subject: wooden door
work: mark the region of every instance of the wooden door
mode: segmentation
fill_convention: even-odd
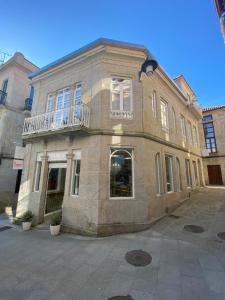
[[[222,175],[221,170],[221,166],[219,165],[207,165],[209,181],[209,184],[216,185],[223,185]]]

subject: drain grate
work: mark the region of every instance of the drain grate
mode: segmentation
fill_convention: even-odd
[[[2,226],[4,227],[0,227],[0,232],[3,231],[7,230],[13,227],[9,226]]]
[[[107,299],[110,300],[135,300],[129,295],[125,296],[115,296]]]
[[[225,232],[219,232],[217,235],[217,237],[224,241],[225,241]]]
[[[134,266],[145,266],[151,263],[152,259],[151,255],[148,253],[144,251],[140,250],[133,250],[128,252],[127,252],[125,256],[126,261],[130,264]]]
[[[204,228],[200,226],[194,225],[185,225],[184,228],[184,230],[192,233],[202,233],[204,232]]]
[[[170,214],[172,215],[169,215],[170,218],[179,219],[181,217],[176,215]]]

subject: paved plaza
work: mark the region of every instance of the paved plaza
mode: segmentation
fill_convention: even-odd
[[[105,238],[90,238],[67,234],[62,234],[57,237],[51,237],[49,231],[44,228],[34,229],[28,232],[23,232],[18,226],[4,231],[0,231],[0,300],[40,300],[44,299],[55,300],[73,299],[80,300],[107,300],[115,296],[123,296],[130,295],[129,299],[138,300],[200,300],[225,300],[225,241],[217,237],[217,233],[225,231],[225,189],[205,188],[190,195],[191,199],[187,201],[169,216],[156,223],[151,229],[140,233],[119,235]],[[125,256],[127,252],[133,250],[142,250],[150,254],[152,259],[151,263],[145,266],[133,266],[126,261]],[[183,229],[185,225],[198,225],[204,229],[204,233],[192,233]],[[8,223],[7,216],[2,215],[0,221],[0,228]]]

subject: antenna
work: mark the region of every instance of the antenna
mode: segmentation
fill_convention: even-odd
[[[0,65],[5,63],[7,59],[8,58],[12,56],[12,55],[6,52],[0,50]]]

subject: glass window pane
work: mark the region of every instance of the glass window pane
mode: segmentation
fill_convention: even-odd
[[[172,161],[172,157],[168,156],[165,156],[166,172],[166,180],[167,188],[167,192],[169,192],[173,191],[173,170]]]
[[[79,159],[75,160],[74,161],[74,172],[73,177],[72,194],[75,195],[79,195],[79,190],[80,176],[80,172],[81,160]]]
[[[115,150],[111,150],[111,158],[110,179],[110,197],[131,197],[133,196],[132,177],[132,155],[130,151],[131,150],[122,150],[124,149],[117,150],[113,149]]]

